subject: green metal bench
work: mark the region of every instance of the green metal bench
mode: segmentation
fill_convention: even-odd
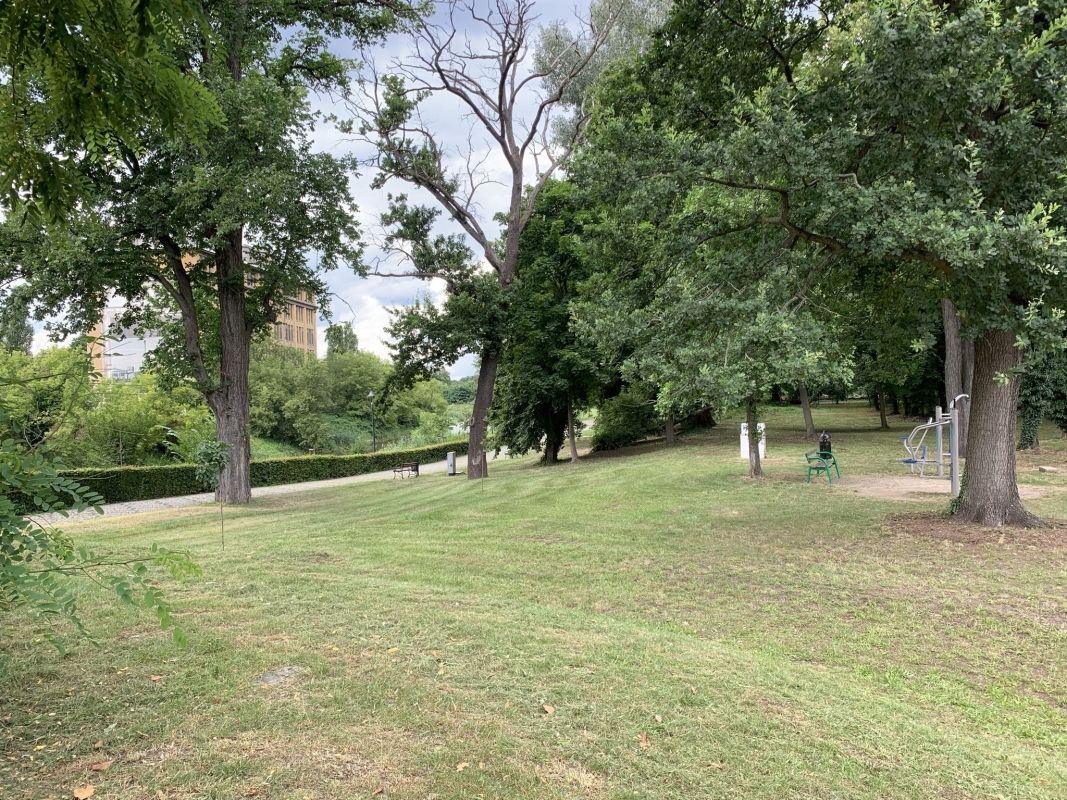
[[[829,484],[833,483],[832,471],[836,473],[839,480],[841,477],[841,472],[834,456],[831,452],[817,451],[810,451],[806,454],[807,466],[807,471],[806,482],[811,482],[813,473],[817,475],[821,473],[825,472]]]

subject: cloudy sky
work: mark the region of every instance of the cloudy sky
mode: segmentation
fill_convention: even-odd
[[[350,269],[341,267],[327,274],[333,319],[337,322],[350,322],[356,331],[361,348],[383,356],[389,356],[386,328],[390,320],[389,309],[409,305],[421,296],[441,301],[444,291],[443,282],[379,277],[359,277]],[[468,141],[474,141],[478,156],[486,156],[484,167],[488,177],[508,177],[503,158],[480,136],[470,139],[472,124],[459,101],[449,96],[433,96],[420,106],[424,122],[442,144],[454,146],[458,152],[466,148]],[[385,210],[387,193],[405,193],[415,201],[432,205],[432,198],[411,186],[395,182],[380,190],[372,189],[373,172],[366,169],[352,181],[352,192],[358,207],[356,213],[368,244],[366,258],[370,263],[381,253],[373,244],[380,236],[379,215]],[[558,21],[575,27],[588,13],[589,0],[534,0],[538,27]],[[314,133],[317,149],[337,154],[353,154],[367,158],[373,150],[329,126],[322,126]],[[491,216],[506,206],[507,187],[489,183],[480,190],[477,198],[483,229],[491,232],[500,229]],[[411,53],[411,41],[402,36],[395,36],[364,55],[374,62],[379,72],[388,72],[390,63]],[[314,102],[319,109],[342,116],[351,116],[351,112],[331,98],[320,97]],[[475,372],[473,357],[466,356],[450,369],[453,377],[463,377]],[[52,344],[42,323],[35,325],[34,350],[40,350]],[[462,31],[474,43],[483,35],[477,24],[472,22]],[[325,354],[324,330],[328,322],[320,317],[318,329],[320,357]],[[346,42],[336,41],[334,50],[342,55],[357,57]],[[437,21],[445,23],[444,3],[438,2]],[[532,86],[529,104],[536,103]],[[527,180],[534,174],[531,164],[527,172]],[[401,265],[394,264],[390,271],[398,272]],[[448,225],[442,225],[442,232],[450,232]]]
[[[332,295],[331,304],[334,320],[352,322],[362,349],[389,356],[385,329],[390,319],[389,308],[411,304],[418,296],[440,300],[444,291],[442,282],[354,275],[351,270],[340,268],[328,274],[327,279]],[[432,205],[433,199],[408,185],[394,181],[382,190],[371,190],[372,170],[365,171],[351,183],[358,208],[357,214],[368,243],[367,260],[371,261],[381,253],[372,243],[380,236],[379,216],[386,208],[386,196],[389,192],[407,194],[414,200]],[[442,143],[454,145],[458,151],[466,148],[473,125],[459,100],[446,96],[435,96],[422,103],[423,120]],[[539,26],[559,20],[571,26],[587,14],[588,0],[535,0]],[[484,230],[495,231],[499,226],[492,222],[492,215],[506,206],[507,187],[489,183],[479,191],[478,200]],[[329,127],[316,132],[317,145],[323,150],[334,153],[352,153],[362,158],[370,155],[371,150]],[[394,37],[370,53],[380,72],[388,71],[389,63],[410,53],[410,43],[402,37]],[[475,130],[474,144],[479,156],[486,156],[484,168],[490,178],[499,175],[502,181],[509,176],[502,158]],[[465,356],[450,370],[455,378],[474,373],[473,359]],[[319,98],[318,107],[343,114],[345,109],[335,107],[331,98]],[[319,319],[319,353],[325,353],[324,334],[326,321]],[[466,32],[474,42],[481,32],[473,25]]]

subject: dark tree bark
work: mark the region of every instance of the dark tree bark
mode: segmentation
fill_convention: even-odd
[[[1019,495],[1016,477],[1016,417],[1019,386],[1019,379],[1016,375],[1005,383],[998,383],[997,376],[1011,373],[1022,361],[1022,351],[1015,347],[1015,336],[1009,331],[988,331],[975,341],[975,366],[971,417],[972,439],[964,479],[964,487],[956,517],[961,520],[993,527],[1012,525],[1027,527],[1041,526],[1041,521],[1024,508]]]
[[[571,462],[574,466],[579,463],[578,449],[577,451],[575,424],[572,404],[568,401],[567,414],[567,433]]]
[[[749,473],[750,477],[757,479],[763,479],[763,474],[759,451],[760,437],[758,431],[757,405],[754,399],[749,399],[746,404],[746,420],[748,427]]]
[[[486,352],[482,354],[469,435],[468,460],[467,475],[469,479],[480,479],[488,477],[487,461],[484,446],[488,424],[488,412],[492,402],[498,363],[497,354]]]
[[[963,347],[962,372],[962,391],[970,397],[973,391],[973,382],[975,363],[975,346],[974,339],[962,339]],[[971,403],[969,399],[962,403],[960,409],[960,455],[966,458],[969,438]]]
[[[887,400],[885,391],[879,387],[877,394],[876,401],[880,416],[880,426],[881,430],[889,430],[890,427],[887,419],[886,406]]]
[[[561,442],[550,435],[546,435],[545,446],[542,461],[545,464],[550,466],[559,463],[558,453]]]
[[[219,440],[229,447],[229,460],[220,477],[217,498],[223,503],[242,504],[251,500],[250,473],[249,393],[248,377],[250,346],[250,332],[245,311],[245,278],[243,266],[243,233],[240,229],[227,235],[225,246],[219,250],[217,261],[217,280],[219,300],[220,342],[220,384],[214,405]]]
[[[974,341],[961,338],[960,330],[960,320],[955,306],[950,299],[946,298],[941,300],[945,345],[944,375],[945,399],[944,409],[949,409],[954,398],[962,394],[970,394],[974,367]],[[961,455],[966,456],[967,436],[971,403],[962,400],[959,407],[960,417],[960,445]]]
[[[709,407],[696,412],[688,417],[688,421],[693,425],[705,428],[714,428],[717,424],[714,418],[713,412]]]
[[[559,454],[567,434],[567,416],[565,411],[561,411],[549,405],[544,408],[542,413],[538,415],[539,423],[545,432],[542,462],[547,465],[554,465],[560,462]]]
[[[673,414],[667,416],[665,421],[664,432],[665,444],[669,447],[673,446],[676,442],[675,421]]]
[[[818,436],[814,425],[809,396],[805,385],[802,381],[797,387],[798,394],[803,412],[805,427],[805,438],[809,440],[815,440]]]

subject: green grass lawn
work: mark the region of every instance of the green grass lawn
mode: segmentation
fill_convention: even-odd
[[[306,451],[287,443],[256,436],[251,436],[251,455],[254,460],[301,455],[306,455]]]
[[[753,484],[738,456],[735,421],[682,439],[672,451],[654,444],[545,469],[530,459],[493,463],[486,483],[433,475],[266,498],[227,513],[225,551],[219,545],[216,508],[192,508],[69,526],[78,539],[123,552],[155,542],[189,548],[206,571],[202,580],[168,588],[191,642],[180,651],[146,617],[86,595],[85,615],[101,644],[73,641],[67,658],[30,641],[16,618],[0,619],[0,798],[16,800],[71,797],[72,788],[93,783],[96,798],[389,798],[1061,798],[1067,795],[1067,533],[960,530],[934,515],[945,503],[877,499],[848,492],[848,481],[902,473],[898,438],[911,424],[894,418],[892,432],[877,431],[877,416],[857,405],[817,407],[816,424],[830,429],[847,478],[840,487],[804,483],[799,409],[771,409],[767,481]],[[1067,517],[1067,449],[1050,429],[1042,455],[1021,458],[1021,478],[1044,493],[1028,505],[1047,517]],[[257,676],[282,667],[296,668],[288,681],[263,687]],[[1038,463],[1060,467],[1057,474],[1037,474]],[[91,772],[91,763],[114,760],[105,772]]]

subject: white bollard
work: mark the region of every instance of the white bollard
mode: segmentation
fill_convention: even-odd
[[[740,437],[740,458],[747,460],[749,457],[749,447],[748,424],[742,422]],[[757,433],[759,437],[758,449],[761,460],[766,457],[766,448],[765,423],[757,423]]]
[[[455,451],[449,451],[446,455],[447,475],[452,476],[456,476],[456,455]]]

